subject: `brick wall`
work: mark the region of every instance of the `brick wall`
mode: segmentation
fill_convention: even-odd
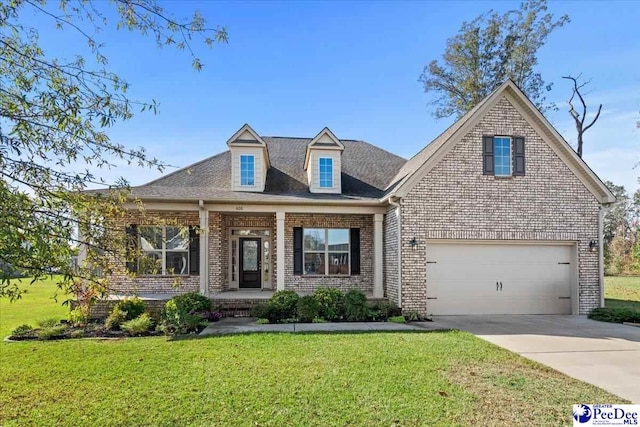
[[[336,287],[342,290],[359,289],[365,292],[373,292],[373,215],[339,215],[317,214],[287,214],[285,218],[285,288],[305,292],[314,290],[320,286],[329,286]],[[293,227],[318,228],[360,228],[361,262],[361,274],[352,276],[319,276],[293,275]]]
[[[426,258],[428,251],[427,239],[514,240],[569,240],[578,242],[579,272],[579,312],[584,315],[600,303],[598,265],[598,252],[589,252],[588,241],[598,238],[597,222],[599,203],[589,191],[507,100],[503,98],[412,190],[402,201],[402,252],[402,304],[404,310],[416,310],[426,314]],[[503,178],[482,175],[482,135],[516,135],[525,137],[526,175]],[[412,249],[408,240],[414,236],[418,241],[418,248]]]
[[[383,275],[384,295],[393,303],[398,305],[398,285],[399,281],[398,272],[398,243],[399,245],[397,208],[391,206],[385,215],[383,226],[383,239],[384,243],[383,252]]]
[[[160,293],[177,294],[195,291],[199,291],[199,275],[169,275],[165,276],[157,275],[139,275],[134,277],[127,275],[123,264],[118,263],[115,267],[116,271],[110,278],[111,282],[110,287],[112,293],[134,294],[147,293]],[[147,212],[143,214],[137,211],[131,211],[128,217],[124,219],[122,228],[124,233],[126,226],[130,224],[143,225],[158,225],[199,226],[199,215],[197,211],[177,211]]]

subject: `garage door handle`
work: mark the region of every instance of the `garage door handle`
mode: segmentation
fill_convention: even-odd
[[[571,297],[559,297],[559,299],[571,299]]]
[[[499,284],[500,283],[496,282],[496,291],[499,291]]]
[[[500,291],[502,291],[502,282],[500,282]]]

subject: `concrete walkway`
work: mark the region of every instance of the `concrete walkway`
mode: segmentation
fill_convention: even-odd
[[[200,334],[201,336],[264,332],[287,332],[291,333],[300,332],[341,332],[384,331],[412,331],[441,330],[445,328],[432,322],[418,322],[409,324],[405,324],[386,322],[348,322],[340,323],[336,322],[326,323],[300,323],[278,324],[268,324],[262,325],[256,324],[254,318],[225,318],[218,322],[210,323]]]
[[[640,328],[631,326],[594,321],[582,316],[552,316],[548,315],[520,316],[439,316],[434,318],[436,324],[444,328],[465,330],[485,340],[530,359],[544,364],[573,377],[600,387],[612,393],[636,403],[640,403]],[[608,402],[585,402],[589,403],[610,403]]]

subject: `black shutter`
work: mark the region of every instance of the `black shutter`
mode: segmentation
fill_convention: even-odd
[[[197,231],[197,227],[191,226],[189,228],[189,275],[199,275],[200,269],[199,270],[200,246],[200,237]]]
[[[483,175],[494,175],[494,145],[493,136],[483,136]]]
[[[513,137],[513,149],[514,169],[513,176],[525,176],[525,141],[524,137]]]
[[[300,227],[293,227],[293,236],[294,258],[294,274],[299,275],[303,274],[303,229]],[[279,251],[283,252],[280,248]]]
[[[351,228],[350,230],[351,268],[351,275],[359,275],[360,273],[360,228]]]
[[[127,237],[126,244],[126,267],[128,272],[135,273],[138,271],[137,258],[138,236],[137,225],[132,224],[126,227],[126,233]]]

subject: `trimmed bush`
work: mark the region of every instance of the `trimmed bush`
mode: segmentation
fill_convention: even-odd
[[[319,317],[320,306],[314,295],[308,295],[299,298],[297,305],[297,316],[300,322],[312,322],[315,318]]]
[[[345,314],[345,294],[337,288],[321,287],[315,291],[314,296],[318,303],[320,308],[320,317],[329,321],[338,321],[344,318]]]
[[[346,320],[351,321],[363,321],[368,319],[370,310],[367,304],[366,295],[362,291],[353,289],[348,291],[345,295],[344,299],[345,315]]]
[[[299,297],[295,291],[289,290],[276,291],[265,304],[257,305],[252,311],[253,317],[268,319],[270,323],[281,323],[286,320],[289,323],[293,322],[297,320],[297,308]]]
[[[172,333],[184,333],[197,332],[209,322],[201,315],[196,313],[207,312],[211,310],[211,301],[206,297],[196,292],[193,292],[173,297],[165,304],[162,311],[162,329],[167,332]]]
[[[134,336],[142,335],[149,331],[152,325],[152,322],[149,313],[143,313],[138,317],[134,319],[125,322],[121,324],[121,329],[131,335]]]
[[[269,320],[265,318],[259,318],[256,320],[256,324],[260,324],[258,325],[265,324],[269,324]]]
[[[75,308],[68,313],[67,318],[68,322],[74,327],[78,327],[86,325],[89,321],[89,317],[85,311],[80,308]]]
[[[132,320],[137,318],[145,312],[147,308],[143,300],[137,297],[131,298],[126,298],[117,302],[112,310],[118,309],[126,313],[126,320]]]
[[[402,314],[401,309],[391,304],[389,301],[384,300],[382,301],[378,301],[369,305],[369,316],[370,320],[377,321],[383,321],[391,317],[398,316]]]
[[[588,317],[591,319],[600,321],[616,323],[622,323],[626,322],[635,323],[640,323],[640,312],[639,312],[624,308],[609,308],[605,307],[603,308],[597,308],[592,310]]]
[[[105,321],[105,327],[110,330],[120,330],[121,324],[128,320],[127,317],[128,313],[120,308],[116,305],[111,312]]]

